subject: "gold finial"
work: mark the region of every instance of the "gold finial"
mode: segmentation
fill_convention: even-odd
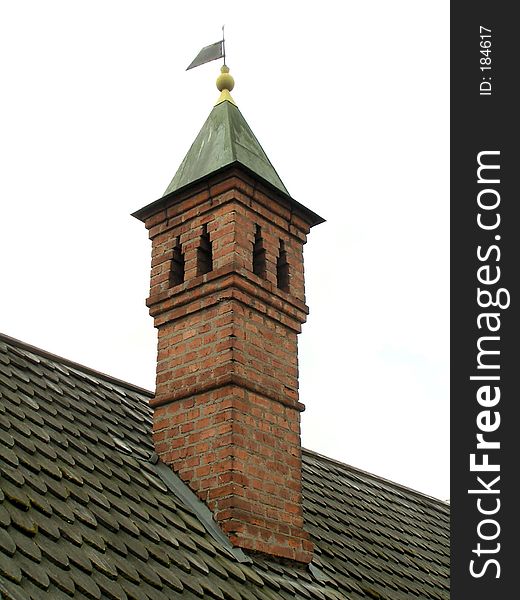
[[[229,69],[225,64],[221,68],[221,73],[216,80],[216,84],[217,88],[221,93],[219,98],[216,104],[217,105],[226,100],[234,104],[235,103],[230,94],[234,87],[234,81],[233,77],[229,73]]]

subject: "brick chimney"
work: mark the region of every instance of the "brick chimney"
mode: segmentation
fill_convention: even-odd
[[[297,337],[308,313],[304,293],[303,245],[311,227],[324,220],[292,199],[231,97],[227,86],[162,198],[133,214],[146,224],[152,244],[151,292],[147,304],[158,332],[156,391],[153,401],[153,438],[157,454],[204,500],[234,545],[253,551],[306,563],[312,559],[312,544],[303,528],[300,417],[304,407],[298,400]]]

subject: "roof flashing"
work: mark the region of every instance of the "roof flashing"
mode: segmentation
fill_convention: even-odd
[[[155,465],[158,476],[171,492],[175,494],[182,504],[190,508],[197,517],[210,536],[225,549],[229,551],[238,562],[243,563],[252,563],[252,560],[239,548],[233,546],[226,535],[221,530],[213,518],[211,511],[179,477],[174,473],[170,467],[160,461],[154,452],[150,458],[150,462]]]

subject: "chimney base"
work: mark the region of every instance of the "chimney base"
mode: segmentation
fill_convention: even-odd
[[[216,520],[234,545],[247,550],[307,563],[312,560],[312,544],[303,528],[301,479],[300,410],[235,385],[229,385],[155,407],[153,433],[156,452],[164,462],[170,465],[212,511]]]

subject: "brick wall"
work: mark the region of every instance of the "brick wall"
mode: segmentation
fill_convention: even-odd
[[[235,169],[168,201],[144,220],[152,241],[152,263],[150,297],[146,300],[158,331],[158,358],[153,433],[156,451],[205,502],[235,545],[251,550],[309,563],[313,550],[303,526],[301,486],[300,414],[304,407],[298,402],[297,336],[308,312],[304,293],[303,248],[310,225],[286,201]],[[289,290],[280,289],[280,246],[284,247],[289,276]],[[253,246],[261,231],[261,275],[253,274]],[[205,273],[208,260],[212,260],[211,269]],[[201,271],[201,246],[205,266]],[[172,280],[172,268],[180,270]]]

